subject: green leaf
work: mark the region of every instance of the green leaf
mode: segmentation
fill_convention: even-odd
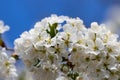
[[[41,65],[41,60],[37,58],[36,60],[35,58],[35,64],[33,66],[37,67],[38,69]]]
[[[53,38],[58,32],[58,30],[56,29],[58,25],[58,23],[55,23],[51,25],[50,23],[49,26],[50,30],[47,29],[46,31],[49,35],[50,33],[51,38]]]

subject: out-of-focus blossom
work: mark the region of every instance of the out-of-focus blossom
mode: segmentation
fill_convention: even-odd
[[[70,80],[68,78],[63,76],[59,76],[56,80]]]
[[[104,22],[111,31],[118,34],[119,36],[120,34],[120,30],[119,32],[120,28],[120,6],[114,6],[112,7],[107,11],[106,16],[106,20]]]
[[[4,22],[0,20],[0,34],[4,33],[4,32],[9,30],[9,26],[8,25],[4,25]]]
[[[15,60],[13,57],[9,57],[6,52],[5,48],[1,48],[0,46],[0,79],[7,80],[16,80],[17,75],[16,71],[16,67],[14,65],[16,61]]]
[[[21,71],[18,75],[17,79],[15,80],[33,80],[32,75],[30,72],[25,69],[21,70]]]
[[[0,21],[0,80],[16,80],[17,78],[17,71],[15,65],[16,59],[13,57],[7,54],[7,49],[8,49],[6,45],[2,39],[2,33],[4,33],[4,32],[9,30],[9,26],[3,24],[5,23],[2,21]]]

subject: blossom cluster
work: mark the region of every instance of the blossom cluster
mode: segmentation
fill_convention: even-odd
[[[120,78],[120,43],[117,38],[118,38],[118,35],[113,33],[109,30],[108,30],[104,24],[99,25],[95,22],[91,23],[91,27],[90,28],[86,28],[81,19],[77,18],[70,18],[66,16],[62,16],[52,15],[53,16],[49,17],[43,19],[35,24],[34,28],[33,28],[28,31],[23,32],[19,38],[15,40],[15,50],[16,52],[24,62],[26,66],[29,71],[33,72],[33,79],[36,80],[119,80]]]
[[[0,21],[0,80],[16,80],[17,75],[16,71],[17,73],[16,69],[15,65],[14,65],[16,61],[14,57],[10,57],[7,52],[5,43],[4,42],[2,39],[2,35],[5,31],[9,30],[9,27],[5,25],[5,27],[3,21]]]
[[[17,75],[16,70],[16,68],[14,64],[15,64],[15,59],[13,57],[9,57],[6,52],[6,49],[5,48],[1,48],[0,46],[0,80],[2,79],[3,80],[16,80]]]

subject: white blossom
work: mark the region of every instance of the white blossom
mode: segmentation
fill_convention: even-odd
[[[16,69],[15,64],[14,66],[15,62],[15,59],[13,57],[9,57],[6,52],[5,48],[0,48],[0,78],[6,80],[15,80],[17,76],[17,75],[16,71],[17,73]]]
[[[91,23],[91,27],[90,28],[86,28],[83,23],[83,21],[78,18],[70,18],[66,16],[61,16],[53,15],[50,17],[46,17],[48,18],[43,19],[35,24],[34,28],[28,31],[23,32],[20,38],[16,39],[15,42],[15,50],[16,52],[24,62],[28,70],[32,72],[34,77],[32,78],[35,80],[86,80],[105,80],[103,79],[110,80],[118,80],[120,75],[120,43],[117,38],[118,38],[118,35],[113,33],[109,30],[108,30],[104,24],[98,25],[98,23],[96,22]],[[56,76],[60,75],[58,78]],[[46,75],[46,77],[42,76]]]
[[[4,33],[4,32],[9,30],[9,26],[8,25],[4,25],[4,22],[0,20],[0,34]]]

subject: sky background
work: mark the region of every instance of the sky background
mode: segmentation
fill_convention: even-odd
[[[14,46],[14,40],[19,37],[19,36],[22,32],[30,30],[34,25],[37,21],[39,21],[44,18],[50,16],[52,14],[63,15],[71,17],[79,17],[83,20],[85,25],[88,27],[90,26],[90,23],[95,21],[99,23],[99,24],[105,21],[108,13],[106,12],[113,6],[119,6],[120,4],[120,0],[0,0],[0,20],[3,20],[5,23],[6,24],[10,26],[10,30],[3,35],[3,38],[8,47],[13,48]]]

